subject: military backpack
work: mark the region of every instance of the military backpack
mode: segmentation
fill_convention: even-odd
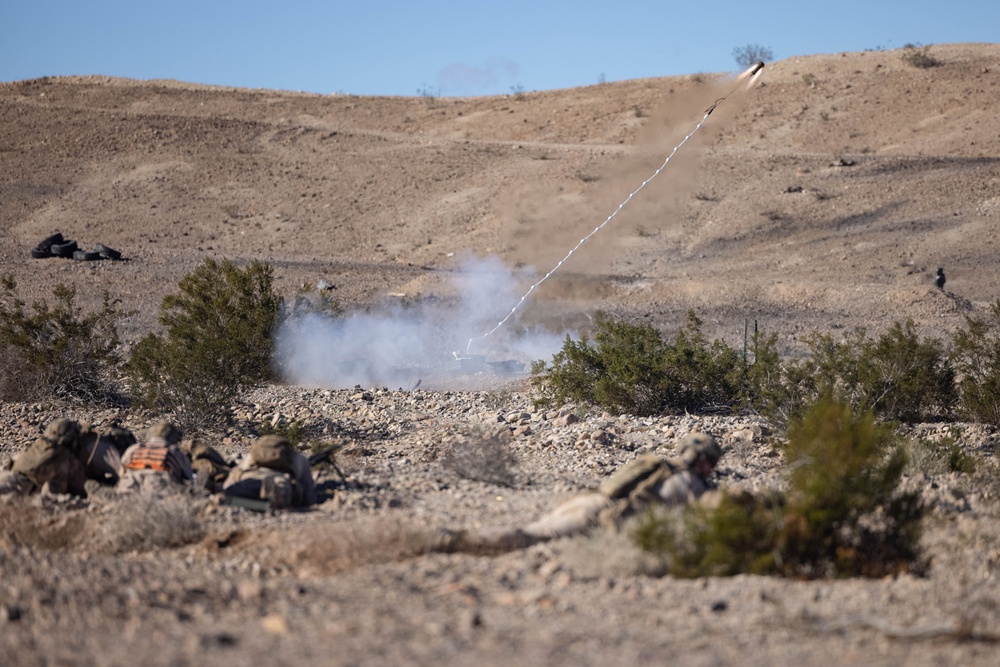
[[[621,467],[600,483],[598,492],[610,499],[627,498],[645,481],[657,474],[663,472],[668,474],[674,472],[676,466],[654,454],[643,454]]]

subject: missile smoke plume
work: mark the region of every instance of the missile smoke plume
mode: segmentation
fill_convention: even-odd
[[[716,108],[740,88],[754,86],[764,68],[762,61],[740,74],[730,92],[716,99],[694,126],[666,156],[662,163],[625,197],[594,229],[585,235],[544,275],[515,274],[497,258],[478,259],[466,258],[455,273],[452,285],[458,297],[441,298],[377,305],[368,311],[337,318],[315,313],[287,318],[276,337],[279,366],[286,379],[292,383],[333,387],[370,386],[412,387],[417,380],[441,378],[444,364],[451,356],[469,355],[474,352],[496,359],[513,358],[523,363],[548,358],[560,348],[565,332],[527,331],[506,326],[540,285],[560,269],[585,242],[605,228],[647,185],[667,167],[676,153],[702,128]],[[498,322],[497,304],[513,303]],[[468,338],[468,332],[479,330],[486,333]]]
[[[407,388],[422,379],[422,386],[448,386],[447,378],[441,378],[443,366],[456,350],[465,350],[468,332],[483,328],[497,317],[496,304],[511,302],[533,277],[529,271],[514,272],[495,257],[482,259],[466,256],[452,275],[451,286],[457,296],[394,301],[375,305],[368,311],[349,313],[340,318],[314,312],[287,318],[275,336],[280,370],[286,381],[297,384],[337,388],[385,386]],[[513,329],[476,351],[494,360],[515,359],[527,364],[538,359],[548,359],[561,346],[565,333],[539,330]]]

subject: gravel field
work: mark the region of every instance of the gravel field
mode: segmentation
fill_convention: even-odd
[[[596,664],[629,660],[652,664],[667,655],[686,664],[813,664],[994,664],[999,616],[994,587],[1000,562],[995,431],[964,424],[962,447],[978,461],[976,474],[912,472],[903,482],[920,489],[930,508],[924,546],[932,565],[925,576],[902,575],[881,580],[793,581],[764,577],[682,580],[664,576],[661,561],[638,550],[624,533],[565,539],[494,557],[429,552],[436,529],[522,524],[644,451],[672,454],[672,444],[691,429],[713,432],[725,445],[715,482],[724,488],[783,488],[782,456],[772,445],[767,424],[754,418],[677,416],[658,418],[615,417],[570,406],[557,411],[535,410],[523,385],[514,384],[489,391],[362,391],[270,387],[255,392],[236,412],[251,420],[294,419],[319,438],[348,443],[337,459],[348,483],[327,466],[315,470],[326,500],[311,511],[258,514],[184,492],[160,502],[125,500],[97,486],[87,501],[33,497],[0,505],[0,564],[4,573],[0,596],[1,649],[19,665],[189,664],[207,659],[252,665],[262,654],[277,665],[313,660],[331,664]],[[466,452],[493,436],[514,458],[495,459],[497,449],[479,448],[460,470],[496,473],[497,461],[509,465],[510,486],[463,477],[447,454],[458,440]],[[3,405],[4,423],[22,425],[26,436],[56,414],[50,407]],[[235,457],[251,443],[244,426],[216,435],[225,454]],[[98,423],[111,414],[70,412]],[[943,428],[930,425],[919,428],[928,437]]]

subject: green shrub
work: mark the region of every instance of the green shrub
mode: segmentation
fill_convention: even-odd
[[[773,334],[765,334],[755,331],[752,340],[753,359],[745,361],[742,395],[742,403],[751,410],[767,415],[774,414],[780,406],[788,403],[790,399],[784,382],[783,369],[777,345],[777,336]]]
[[[960,396],[960,409],[964,416],[972,420],[1000,426],[1000,299],[991,305],[990,312],[984,317],[965,316],[965,328],[959,330],[953,337],[951,355],[958,377],[958,389]]]
[[[743,364],[737,352],[719,340],[709,345],[701,332],[701,323],[693,313],[689,313],[687,325],[676,336],[672,344],[665,341],[660,332],[648,324],[634,324],[611,318],[602,313],[595,318],[596,327],[593,344],[585,336],[576,342],[567,336],[562,349],[553,356],[550,368],[540,361],[532,366],[533,383],[540,392],[543,402],[585,401],[615,411],[640,415],[651,415],[670,411],[727,409],[739,403],[743,385]]]
[[[889,426],[876,424],[872,412],[854,413],[849,405],[823,396],[790,426],[786,451],[790,471],[789,490],[785,499],[724,496],[717,510],[688,508],[679,522],[661,516],[647,515],[637,526],[634,536],[641,547],[671,556],[671,572],[679,576],[729,575],[743,572],[772,573],[798,577],[845,576],[876,576],[923,567],[918,550],[923,510],[917,494],[900,492],[897,487],[906,459]]]
[[[255,261],[242,270],[227,259],[220,263],[207,258],[203,265],[181,279],[178,294],[165,296],[161,306],[160,322],[166,329],[165,334],[149,334],[137,343],[126,366],[137,402],[144,407],[160,412],[171,412],[185,429],[195,432],[228,417],[233,400],[239,392],[249,386],[272,378],[273,331],[278,321],[281,303],[273,288],[271,266]]]
[[[741,573],[762,574],[773,574],[778,571],[779,553],[776,547],[780,523],[780,498],[761,499],[760,503],[723,493],[721,503],[711,511],[704,509],[689,509],[680,513],[651,511],[639,517],[631,535],[636,544],[645,551],[668,555],[670,562],[669,573],[678,577],[719,576],[734,576]]]
[[[300,420],[295,420],[285,421],[283,420],[276,423],[268,422],[262,422],[257,429],[257,433],[259,437],[270,435],[275,435],[284,438],[293,446],[298,447],[306,439],[307,431],[306,424]]]
[[[290,303],[284,303],[281,318],[294,320],[310,315],[320,315],[333,319],[341,319],[346,316],[346,311],[340,301],[333,296],[332,285],[321,282],[321,286],[302,285]]]
[[[907,320],[904,324],[894,323],[889,331],[863,346],[861,370],[869,404],[882,419],[907,422],[932,421],[951,418],[957,401],[954,369],[942,344],[934,339],[919,340],[913,321]]]
[[[105,292],[102,308],[85,316],[75,302],[76,290],[61,283],[53,289],[54,305],[38,300],[28,308],[25,302],[15,297],[16,283],[12,276],[5,276],[0,284],[3,290],[0,303],[0,400],[23,401],[52,397],[85,401],[114,399],[113,376],[119,365],[117,321],[123,314],[118,308],[120,301],[111,299]]]
[[[678,332],[673,345],[668,347],[665,362],[665,371],[670,380],[670,389],[666,398],[667,406],[675,410],[699,410],[728,411],[739,404],[744,370],[741,354],[721,340],[715,340],[710,345],[701,331],[702,321],[689,311],[686,326]]]
[[[814,333],[806,341],[810,351],[807,359],[786,365],[782,374],[783,389],[771,406],[772,416],[778,421],[786,421],[801,413],[804,406],[826,393],[835,395],[860,411],[871,409],[880,420],[909,422],[933,421],[952,417],[957,398],[954,381],[955,372],[941,342],[931,339],[920,340],[912,320],[904,324],[894,323],[890,329],[876,339],[871,339],[863,329],[854,330],[838,342],[829,334]]]

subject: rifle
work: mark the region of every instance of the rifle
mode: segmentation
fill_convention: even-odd
[[[324,462],[329,463],[334,469],[346,485],[348,480],[335,461],[335,454],[345,446],[342,443],[328,448],[316,453],[312,454],[308,459],[310,467],[317,465]]]

